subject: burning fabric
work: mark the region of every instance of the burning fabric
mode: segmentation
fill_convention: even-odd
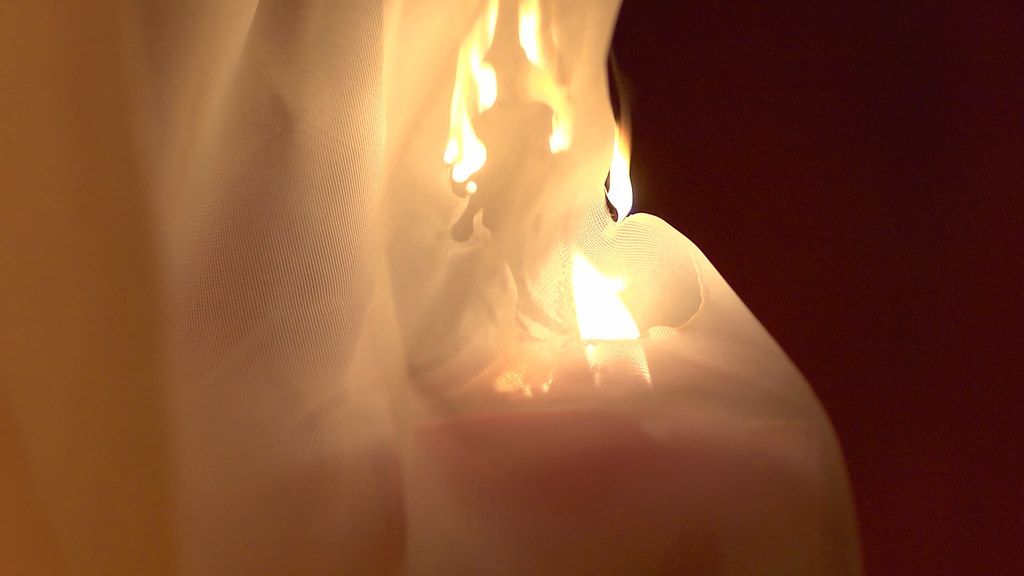
[[[11,524],[27,526],[2,562],[23,570],[59,573],[310,574],[850,574],[860,572],[856,531],[843,462],[829,421],[802,376],[699,250],[662,219],[632,212],[627,118],[613,118],[606,64],[618,1],[523,0],[352,2],[234,0],[210,5],[103,5],[92,18],[37,22],[37,51],[47,55],[54,28],[102,30],[73,64],[104,82],[62,70],[61,58],[46,60],[67,88],[39,104],[38,135],[61,146],[32,146],[51,163],[79,169],[83,181],[49,181],[55,198],[81,198],[80,188],[103,190],[61,233],[103,256],[17,280],[25,294],[53,284],[86,287],[60,307],[1,304],[12,331],[30,336],[0,351],[3,443],[13,458]],[[75,108],[109,128],[98,142],[86,122],[72,137],[47,132],[46,115]],[[27,241],[54,222],[28,218],[12,234]],[[74,318],[52,350],[36,326],[56,325]],[[88,367],[43,358],[88,349]],[[75,251],[35,243],[55,259]],[[42,76],[25,68],[26,87]]]

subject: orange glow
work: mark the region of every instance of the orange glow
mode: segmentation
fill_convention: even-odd
[[[633,200],[633,193],[629,173],[630,154],[628,137],[622,127],[618,126],[615,133],[613,154],[609,174],[609,189],[607,195],[609,201],[616,210],[616,221],[620,221],[627,216],[632,208]]]

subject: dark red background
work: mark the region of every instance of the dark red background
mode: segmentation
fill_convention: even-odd
[[[632,175],[639,211],[657,213],[697,243],[807,376],[832,418],[844,448],[858,510],[868,574],[1024,574],[1024,476],[1021,472],[1022,307],[1020,302],[1024,175],[1024,20],[1020,3],[930,6],[925,3],[719,3],[624,0],[613,48],[630,86],[634,134]]]

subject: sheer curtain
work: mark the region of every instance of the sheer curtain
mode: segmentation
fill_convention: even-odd
[[[575,142],[519,214],[542,215],[539,235],[478,232],[466,243],[451,238],[466,201],[452,194],[443,158],[457,48],[485,2],[233,0],[224,2],[7,3],[0,8],[3,89],[0,93],[0,456],[0,568],[5,573],[101,574],[566,573],[857,573],[859,558],[848,484],[834,432],[805,381],[695,246],[655,216],[635,215],[610,228],[602,194],[614,127],[603,65],[619,3],[541,2],[558,35],[575,118]],[[511,400],[479,386],[479,375],[508,349],[509,311],[525,291],[509,277],[508,256],[552,247],[533,272],[542,317],[567,326],[565,252],[571,244],[632,282],[623,296],[644,331],[652,387],[604,394],[585,384],[566,397]]]

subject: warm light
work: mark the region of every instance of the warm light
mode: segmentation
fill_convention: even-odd
[[[573,259],[572,284],[577,323],[580,337],[584,340],[626,340],[639,338],[640,332],[631,314],[618,295],[625,288],[622,280],[604,277],[582,254],[575,253]]]
[[[538,371],[531,372],[521,367],[517,369],[506,371],[499,375],[494,382],[494,390],[500,394],[517,395],[532,397],[537,393],[545,394],[549,392],[553,381],[549,373],[543,379]]]
[[[519,5],[519,43],[528,59],[534,66],[543,67],[541,56],[541,40],[540,13],[539,0],[522,0]]]
[[[552,129],[549,139],[549,148],[552,153],[565,152],[572,144],[572,115],[566,91],[558,83],[554,74],[556,64],[545,51],[539,0],[519,0],[519,43],[524,53],[534,69],[528,77],[527,84],[529,98],[548,104],[552,111]]]
[[[493,41],[498,16],[499,0],[489,0],[486,11],[477,21],[460,47],[451,104],[449,137],[443,157],[445,163],[452,166],[452,179],[459,183],[465,182],[485,165],[487,155],[486,147],[476,134],[472,122],[472,117],[489,109],[497,99],[497,82],[494,68],[484,60]]]
[[[616,221],[620,221],[625,218],[632,208],[633,198],[633,193],[629,175],[630,153],[628,139],[623,128],[618,126],[615,133],[613,154],[609,174],[609,189],[607,195],[609,201],[616,210]]]
[[[528,396],[532,396],[532,389],[524,383],[524,375],[518,371],[506,371],[497,378],[494,384],[495,391],[504,394],[523,394]]]
[[[497,99],[497,79],[495,68],[484,60],[494,40],[500,0],[488,0],[486,10],[474,25],[460,47],[450,109],[449,135],[442,161],[452,167],[452,180],[458,183],[465,183],[486,164],[487,148],[477,135],[473,125],[473,118],[491,108]],[[525,78],[527,98],[547,104],[552,110],[551,132],[548,143],[552,154],[567,150],[571,146],[573,125],[571,109],[565,89],[557,82],[554,72],[556,65],[546,53],[539,0],[519,0],[519,44],[532,68]]]

